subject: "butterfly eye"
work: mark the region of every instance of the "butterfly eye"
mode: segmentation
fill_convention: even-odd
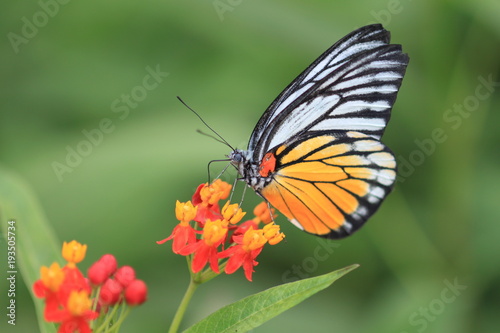
[[[237,165],[243,161],[243,157],[241,153],[242,152],[234,151],[227,157],[233,162]]]
[[[259,170],[259,174],[263,177],[268,177],[268,176],[270,172],[274,172],[276,165],[276,159],[273,153],[269,152],[263,157]]]

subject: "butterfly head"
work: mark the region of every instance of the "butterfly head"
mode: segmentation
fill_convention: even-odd
[[[248,150],[235,149],[227,156],[231,161],[231,163],[237,170],[243,180],[258,193],[265,185],[271,181],[271,177],[276,165],[276,160],[273,154],[271,153],[266,154],[262,160],[257,163],[253,160],[252,152]]]

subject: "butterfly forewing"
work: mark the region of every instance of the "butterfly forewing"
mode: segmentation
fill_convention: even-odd
[[[406,68],[408,57],[402,53],[400,45],[389,45],[390,33],[377,24],[358,29],[345,37],[335,44],[322,55],[301,74],[282,92],[261,117],[252,134],[248,148],[252,152],[254,160],[261,160],[265,153],[271,149],[307,132],[324,131],[357,131],[378,139],[382,135],[390,116],[390,112]]]
[[[390,192],[396,177],[394,156],[386,146],[369,136],[359,132],[350,131],[342,134],[318,133],[301,138],[288,145],[279,146],[275,151],[277,163],[276,171],[273,175],[273,181],[262,190],[261,194],[293,223],[307,232],[329,238],[341,238],[349,235],[362,226],[367,219],[376,211],[384,197]]]

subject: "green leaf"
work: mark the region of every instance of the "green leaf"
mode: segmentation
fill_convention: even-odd
[[[247,297],[241,300],[222,308],[196,324],[184,331],[184,333],[225,332],[246,332],[257,327],[323,289],[327,288],[335,281],[360,265],[355,264],[336,271],[316,277],[306,279],[281,285]]]
[[[47,221],[43,211],[35,195],[26,182],[12,172],[0,167],[0,214],[2,235],[7,244],[8,251],[15,251],[15,262],[7,263],[6,271],[13,271],[18,278],[20,273],[34,300],[40,329],[42,333],[56,332],[54,324],[45,322],[43,318],[43,301],[34,296],[31,286],[39,277],[41,265],[49,266],[55,261],[63,263],[60,252],[62,244],[58,240],[53,230]]]

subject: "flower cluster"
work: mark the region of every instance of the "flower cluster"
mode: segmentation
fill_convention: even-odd
[[[117,267],[117,262],[114,256],[110,254],[106,254],[89,268],[86,278],[76,265],[84,259],[87,247],[73,240],[68,243],[64,242],[62,250],[62,257],[68,262],[62,269],[59,264],[55,262],[49,267],[41,266],[41,278],[34,283],[33,288],[36,297],[45,299],[44,317],[46,321],[59,323],[58,333],[70,333],[74,332],[85,333],[92,332],[92,327],[96,328],[95,332],[116,332],[132,306],[142,304],[147,298],[147,288],[144,282],[135,278],[135,272],[132,267],[128,266]]]
[[[156,243],[161,244],[169,240],[173,240],[172,249],[174,253],[187,256],[191,263],[191,269],[193,273],[198,273],[208,264],[212,271],[219,274],[222,266],[228,275],[234,272],[242,266],[247,279],[251,281],[254,266],[258,264],[255,260],[262,250],[265,244],[275,245],[284,238],[284,234],[280,232],[280,227],[272,222],[275,217],[273,209],[269,210],[267,203],[263,202],[254,209],[254,218],[239,224],[246,213],[242,211],[238,204],[231,204],[228,200],[221,209],[218,202],[227,198],[231,190],[231,185],[220,180],[216,180],[211,185],[203,184],[199,185],[191,201],[185,202],[177,201],[175,210],[177,218],[180,222],[169,237]],[[263,228],[259,228],[260,222],[264,224]]]

